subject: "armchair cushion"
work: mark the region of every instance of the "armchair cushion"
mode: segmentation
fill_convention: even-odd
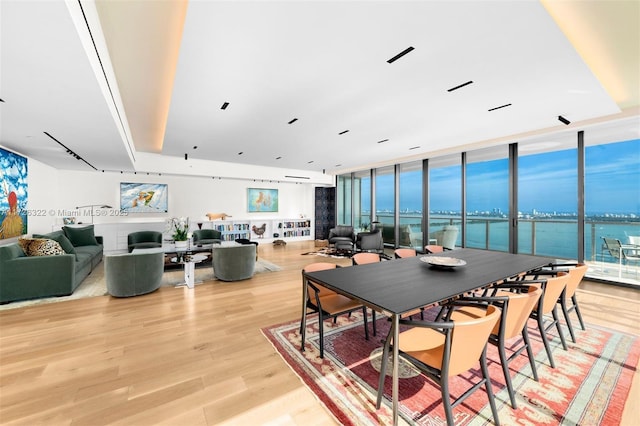
[[[99,245],[94,233],[94,225],[83,227],[73,227],[65,226],[62,228],[65,235],[70,241],[74,247],[82,246],[95,245]]]

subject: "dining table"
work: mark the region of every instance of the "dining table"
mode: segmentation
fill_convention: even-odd
[[[399,320],[402,315],[420,308],[453,300],[469,292],[489,287],[508,279],[554,263],[555,259],[544,257],[467,248],[462,248],[441,253],[411,257],[313,272],[303,272],[303,284],[301,328],[301,350],[304,350],[306,327],[306,302],[308,294],[307,282],[311,281],[358,301],[367,306],[390,317],[392,338],[395,343],[399,339]],[[398,345],[392,345],[392,396],[393,424],[398,424],[398,366],[399,362]]]

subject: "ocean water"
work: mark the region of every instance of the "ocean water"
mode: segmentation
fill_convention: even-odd
[[[543,220],[530,221],[522,219],[519,223],[518,252],[524,254],[531,254],[568,259],[578,259],[578,228],[577,221]],[[623,244],[629,243],[629,236],[640,236],[640,222],[586,222],[585,227],[585,260],[612,262],[616,264],[618,259],[614,259],[603,251],[603,237],[619,239]],[[466,247],[504,251],[508,251],[508,241],[509,225],[507,220],[469,218],[467,226]],[[460,227],[460,217],[437,217],[431,216],[431,232],[451,223]],[[400,215],[400,225],[409,225],[412,233],[420,235],[420,216]],[[385,224],[393,224],[393,217],[389,215],[378,214],[379,221]],[[461,246],[462,242],[460,233],[456,245]],[[363,222],[367,222],[368,218],[363,217]]]

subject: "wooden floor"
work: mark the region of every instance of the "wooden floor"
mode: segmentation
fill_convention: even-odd
[[[191,290],[184,288],[163,288],[149,295],[119,300],[106,296],[0,311],[0,425],[187,425],[191,426],[220,424],[239,425],[271,424],[284,425],[335,425],[334,420],[283,361],[259,330],[263,327],[300,318],[301,268],[308,263],[326,261],[347,265],[351,261],[300,254],[315,250],[312,241],[274,247],[266,243],[260,245],[260,256],[282,267],[283,271],[259,274],[250,280],[231,283],[213,281],[202,284]],[[640,335],[640,291],[584,281],[578,293],[581,308],[587,322],[599,324]],[[627,403],[622,424],[636,425],[640,416],[638,404]],[[637,372],[630,401],[640,401]]]

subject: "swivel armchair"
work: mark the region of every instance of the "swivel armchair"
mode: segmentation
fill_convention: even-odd
[[[211,229],[199,229],[193,231],[193,245],[216,244],[221,244],[221,232],[217,230]]]
[[[128,234],[128,252],[131,253],[134,249],[139,248],[158,248],[162,247],[162,233],[157,231],[139,231]]]

